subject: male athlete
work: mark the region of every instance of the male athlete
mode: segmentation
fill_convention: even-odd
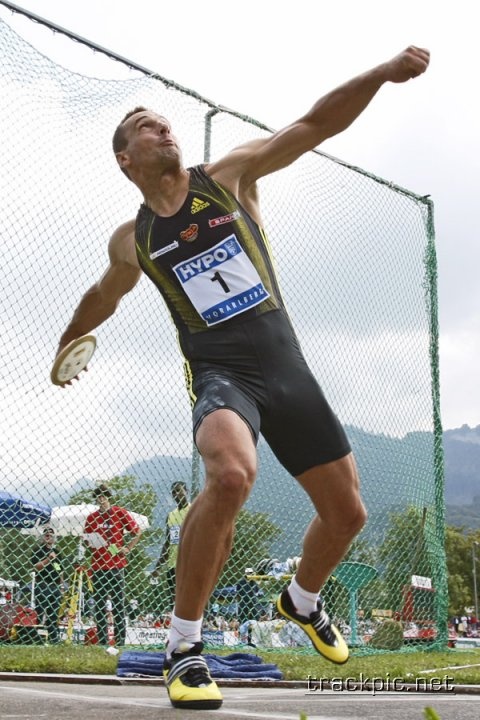
[[[167,119],[141,106],[128,113],[114,132],[113,147],[119,167],[140,190],[144,199],[137,216],[114,231],[109,244],[110,263],[102,277],[85,293],[60,341],[59,350],[72,340],[93,330],[113,314],[123,296],[135,286],[143,270],[159,289],[176,326],[193,399],[193,433],[207,473],[203,490],[194,501],[183,524],[176,573],[177,589],[164,671],[170,702],[176,707],[211,709],[220,707],[223,698],[202,657],[201,628],[204,609],[230,553],[236,518],[253,485],[257,467],[256,444],[260,431],[277,457],[309,495],[316,513],[305,533],[301,562],[295,576],[277,600],[278,612],[304,629],[318,652],[335,663],[345,663],[349,649],[324,609],[318,592],[364,524],[367,516],[359,492],[359,479],[347,437],[306,364],[283,303],[271,261],[259,206],[256,180],[287,166],[328,138],[346,129],[362,112],[385,82],[402,83],[423,73],[429,64],[429,51],[411,46],[390,60],[350,80],[318,100],[305,115],[267,138],[254,140],[236,148],[216,162],[185,169],[180,149]]]
[[[166,566],[166,571],[165,575],[167,590],[167,610],[171,611],[174,603],[176,582],[176,568],[181,529],[183,523],[190,508],[186,483],[182,481],[174,481],[171,486],[171,493],[175,503],[175,508],[168,512],[166,520],[165,537],[160,554],[151,576],[156,577],[160,574],[162,566]]]

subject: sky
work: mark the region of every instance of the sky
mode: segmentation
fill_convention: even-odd
[[[422,196],[430,195],[434,202],[439,291],[441,416],[444,429],[480,425],[480,384],[478,378],[478,358],[480,354],[480,299],[477,195],[480,177],[478,126],[475,97],[478,81],[477,31],[468,0],[444,3],[429,0],[389,3],[382,0],[337,0],[333,2],[298,0],[292,5],[268,0],[245,0],[237,6],[217,0],[162,2],[139,0],[132,4],[106,0],[85,0],[81,3],[66,3],[62,0],[19,0],[18,5],[214,101],[251,117],[276,130],[304,113],[320,96],[347,79],[391,57],[412,43],[431,50],[431,65],[425,76],[405,84],[384,86],[361,117],[346,132],[323,143],[321,150]],[[0,6],[1,16],[6,19],[12,16]],[[61,58],[67,67],[69,58]]]

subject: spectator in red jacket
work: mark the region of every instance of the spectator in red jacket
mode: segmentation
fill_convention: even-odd
[[[93,495],[100,508],[87,516],[85,524],[85,538],[92,551],[91,575],[93,584],[95,607],[95,618],[99,645],[108,646],[108,638],[106,604],[109,598],[111,602],[116,646],[124,646],[126,633],[125,584],[124,572],[127,565],[127,557],[141,537],[141,529],[126,509],[110,504],[113,494],[107,486],[102,484],[93,490]],[[128,543],[124,544],[124,533],[129,533],[132,537]]]

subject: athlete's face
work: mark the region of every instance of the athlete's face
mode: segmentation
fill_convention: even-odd
[[[150,111],[141,111],[131,116],[125,123],[125,133],[127,140],[126,148],[116,156],[120,165],[129,172],[146,169],[152,167],[161,167],[168,166],[174,163],[179,163],[181,159],[181,152],[177,141],[171,130],[171,126],[165,118]]]

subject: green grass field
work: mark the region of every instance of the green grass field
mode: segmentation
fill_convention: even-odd
[[[480,684],[480,650],[458,650],[387,653],[364,656],[352,656],[345,665],[335,666],[318,655],[283,651],[265,651],[247,648],[239,651],[258,654],[266,662],[275,664],[283,672],[285,680],[310,682],[314,688],[316,682],[364,681],[382,680],[413,682],[418,678],[423,681],[447,682],[451,685]],[[101,647],[76,645],[48,646],[0,645],[0,672],[115,675],[119,656],[110,656]],[[224,655],[229,654],[231,650],[208,649],[208,652]]]

